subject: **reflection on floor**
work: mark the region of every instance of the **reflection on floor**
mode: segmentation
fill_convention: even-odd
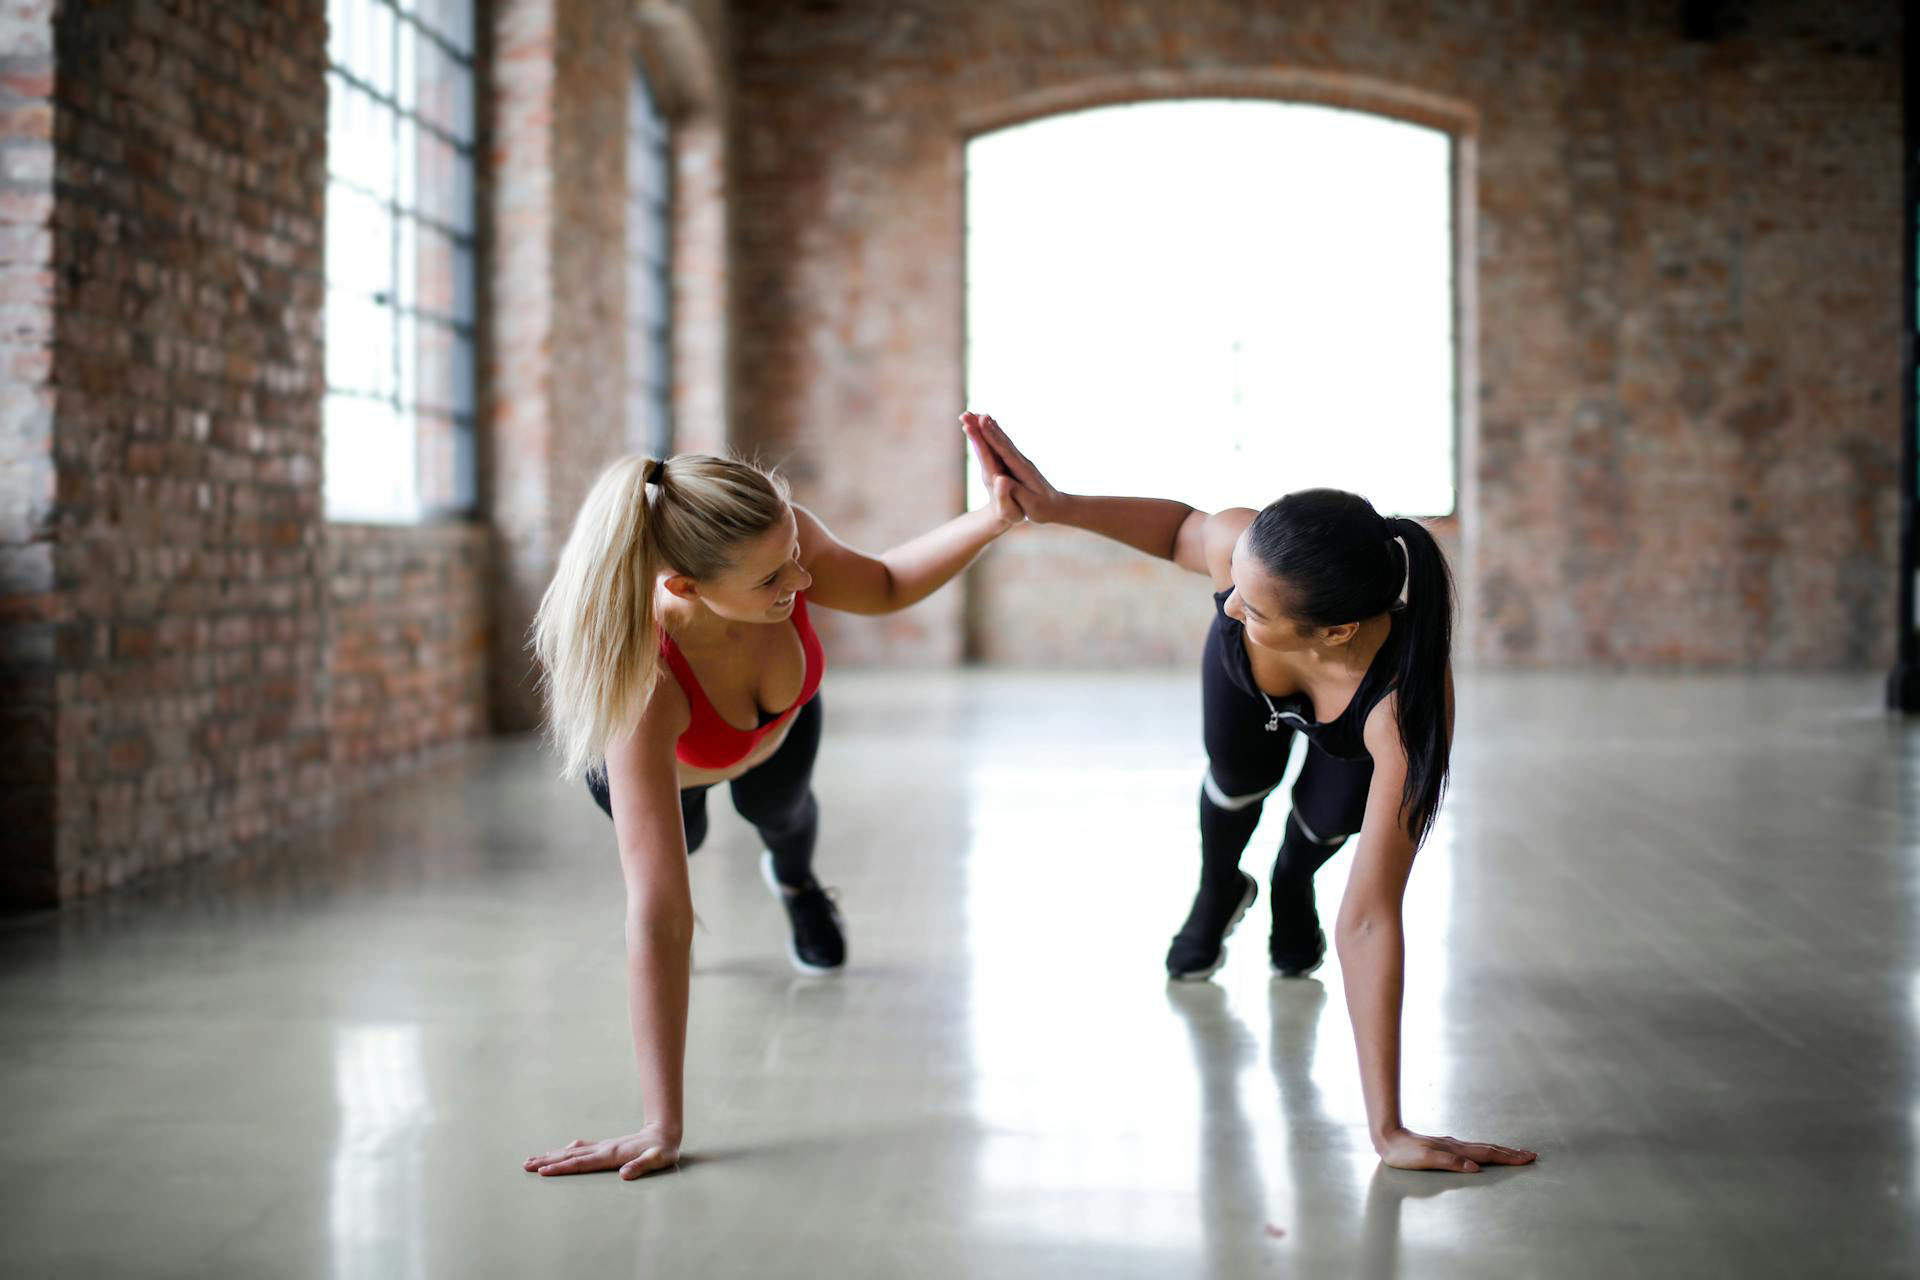
[[[1380,1170],[1367,1141],[1337,963],[1307,981],[1269,981],[1257,906],[1215,983],[1169,988],[1158,966],[1193,879],[1198,705],[1184,677],[837,674],[827,686],[821,877],[839,888],[854,958],[841,980],[792,975],[747,828],[722,804],[693,872],[698,912],[687,1161],[680,1172],[628,1185],[607,1176],[539,1181],[518,1169],[530,1151],[631,1129],[639,1109],[623,1012],[620,885],[607,820],[526,741],[492,744],[354,805],[331,830],[276,858],[190,870],[56,915],[0,923],[0,1269],[10,1274],[395,1277],[586,1274],[697,1276],[1910,1276],[1920,1271],[1920,933],[1916,730],[1881,716],[1865,680],[1510,677],[1465,679],[1453,795],[1409,888],[1405,1107],[1414,1126],[1538,1148],[1538,1167],[1466,1177]],[[1262,872],[1284,810],[1277,794],[1246,865]],[[1320,877],[1329,912],[1348,866],[1343,854]]]

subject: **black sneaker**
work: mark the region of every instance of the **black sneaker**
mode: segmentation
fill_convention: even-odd
[[[1319,967],[1326,956],[1326,940],[1318,919],[1311,879],[1299,884],[1283,883],[1277,880],[1271,884],[1270,900],[1272,927],[1269,942],[1269,956],[1272,973],[1276,976],[1294,978],[1306,976]]]
[[[782,885],[775,875],[772,853],[763,853],[761,868],[764,880],[786,910],[790,924],[789,956],[794,969],[813,976],[838,974],[845,965],[846,949],[837,908],[829,893],[815,882],[796,890]]]
[[[1196,896],[1186,922],[1172,940],[1166,959],[1169,976],[1178,981],[1200,981],[1210,978],[1224,963],[1224,942],[1257,897],[1257,882],[1244,872],[1238,872],[1242,891],[1238,893],[1213,891],[1204,885]]]

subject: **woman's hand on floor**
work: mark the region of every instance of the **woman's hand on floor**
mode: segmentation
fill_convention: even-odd
[[[1485,1165],[1521,1165],[1530,1163],[1537,1157],[1535,1152],[1490,1144],[1466,1142],[1450,1137],[1432,1137],[1401,1129],[1388,1136],[1379,1146],[1380,1157],[1388,1166],[1402,1169],[1477,1172]]]
[[[650,1125],[631,1135],[595,1142],[579,1139],[560,1149],[528,1158],[523,1169],[543,1176],[618,1170],[623,1179],[631,1179],[677,1165],[680,1147],[679,1138],[670,1136],[661,1127]]]

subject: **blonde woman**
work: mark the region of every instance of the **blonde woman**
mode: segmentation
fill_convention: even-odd
[[[1023,517],[1003,476],[989,505],[949,521],[877,558],[850,549],[790,496],[781,477],[743,462],[690,453],[667,459],[626,457],[602,473],[584,503],[535,620],[535,647],[544,669],[551,728],[567,777],[583,778],[613,820],[625,886],[629,1009],[647,1124],[632,1134],[596,1142],[582,1140],[525,1161],[524,1168],[546,1176],[616,1169],[628,1180],[676,1164],[683,1133],[683,1074],[693,915],[686,861],[707,832],[706,792],[725,781],[736,809],[756,827],[766,847],[761,871],[790,916],[792,964],[804,972],[829,975],[844,966],[846,950],[835,906],[811,873],[818,812],[810,782],[823,719],[818,694],[825,656],[809,620],[809,605],[879,615],[915,605],[954,577],[987,545]]]

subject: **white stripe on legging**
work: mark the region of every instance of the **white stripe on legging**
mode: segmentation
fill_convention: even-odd
[[[1332,839],[1325,839],[1320,837],[1304,822],[1296,808],[1292,815],[1292,819],[1311,842],[1323,846],[1339,844],[1343,841],[1345,837],[1339,837]]]
[[[1238,811],[1262,800],[1277,787],[1278,783],[1263,790],[1243,796],[1235,797],[1228,796],[1219,786],[1209,770],[1205,775],[1203,781],[1203,791],[1207,799],[1217,807],[1229,811]]]

